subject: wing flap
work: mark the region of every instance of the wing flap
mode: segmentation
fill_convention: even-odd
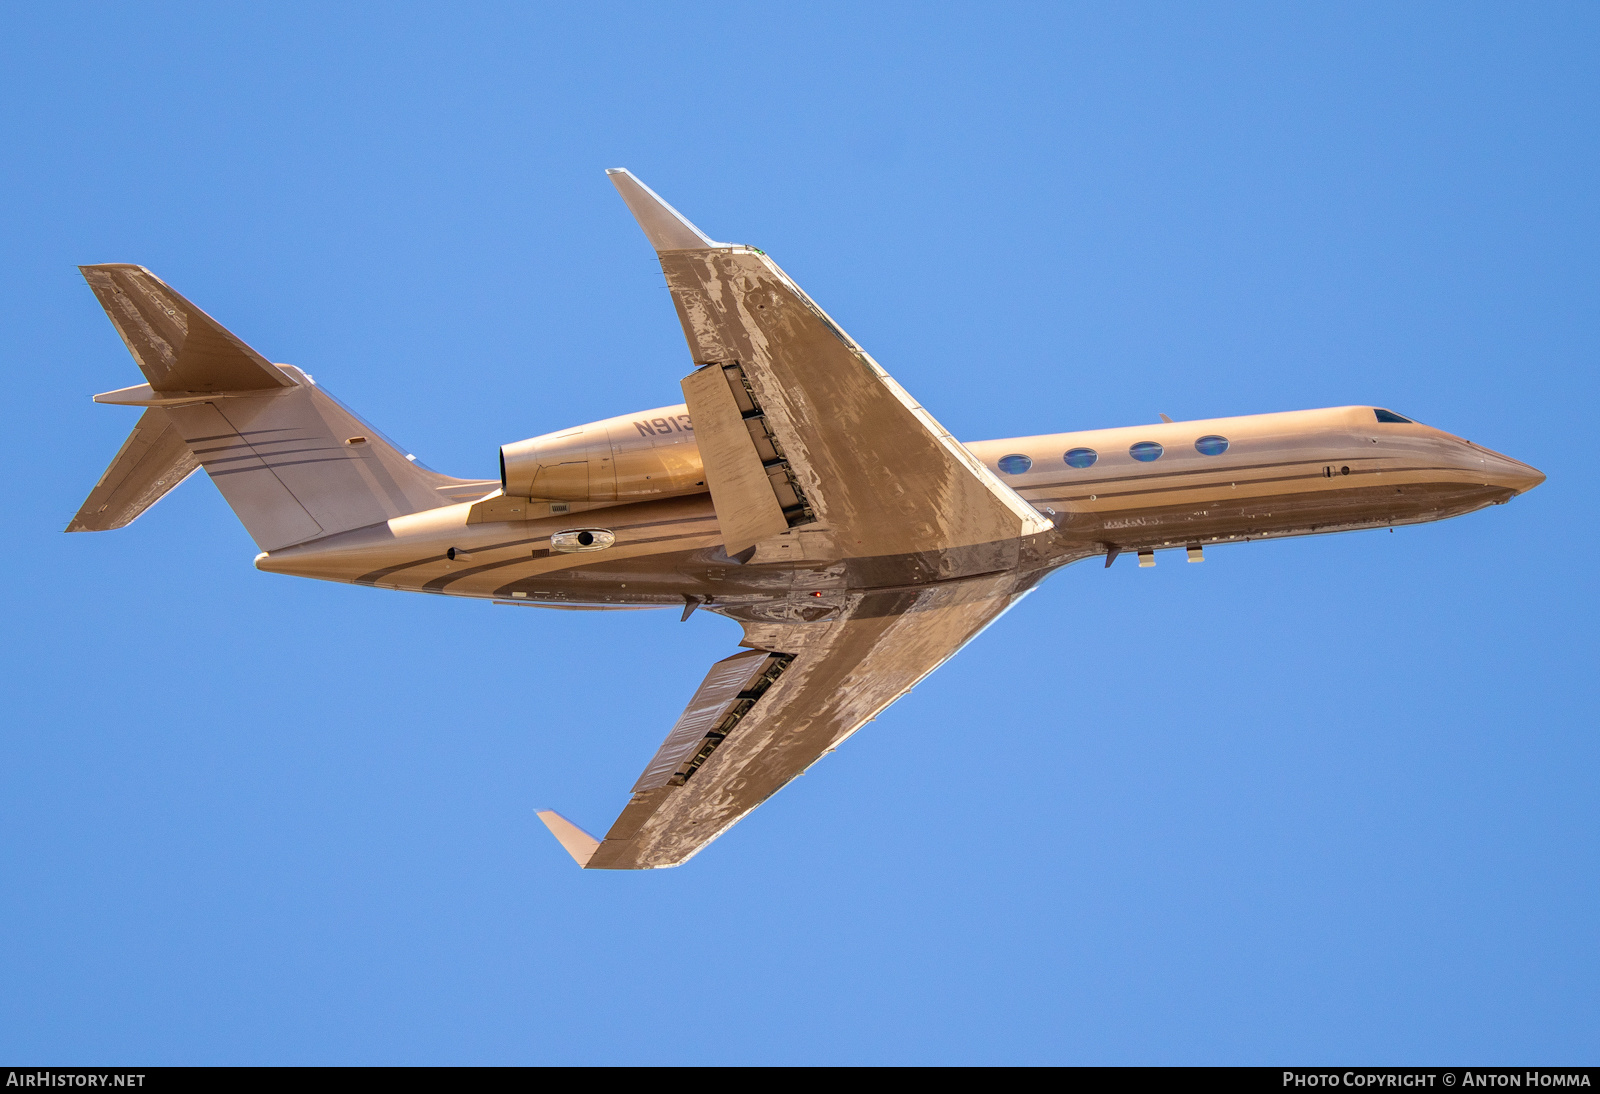
[[[634,794],[687,782],[777,678],[792,658],[788,655],[749,650],[715,663],[674,727],[633,788]]]
[[[733,388],[737,366],[727,369],[715,365],[702,368],[681,381],[707,482],[728,554],[739,555],[761,541],[789,530],[790,524],[778,492],[780,486],[787,487],[786,468],[772,448],[759,413],[747,418]],[[775,472],[770,476],[764,455],[772,455]],[[770,450],[764,454],[758,446],[758,437]]]

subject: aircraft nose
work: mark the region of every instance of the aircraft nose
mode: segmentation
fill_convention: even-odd
[[[1485,468],[1491,483],[1509,488],[1518,494],[1525,493],[1547,480],[1544,474],[1531,466],[1506,456],[1481,448]]]
[[[1518,463],[1517,468],[1518,484],[1516,488],[1519,494],[1532,489],[1546,481],[1546,475],[1529,465]]]

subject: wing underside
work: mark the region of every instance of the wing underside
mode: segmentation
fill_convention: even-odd
[[[856,594],[836,617],[808,623],[745,622],[747,651],[717,663],[634,787],[633,796],[602,841],[579,862],[591,869],[645,869],[680,865],[909,690],[1003,612],[1021,593],[1013,574],[910,589]]]

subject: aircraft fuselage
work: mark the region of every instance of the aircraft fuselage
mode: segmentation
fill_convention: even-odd
[[[1544,480],[1532,467],[1438,429],[1410,421],[1384,421],[1364,405],[972,442],[965,446],[1054,524],[1054,530],[1011,545],[997,557],[1028,585],[1051,570],[1088,557],[1180,548],[1427,522],[1504,502]],[[762,552],[743,563],[726,555],[709,493],[697,493],[639,501],[561,502],[531,500],[509,515],[462,502],[258,556],[261,570],[379,587],[550,607],[624,609],[697,604],[738,616],[741,605],[788,595],[800,612],[821,613],[851,590],[919,585],[971,575],[973,567],[943,574],[936,559],[887,559],[875,567],[830,563],[824,526],[792,530],[780,556]]]

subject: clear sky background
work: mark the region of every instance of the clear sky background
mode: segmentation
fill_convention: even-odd
[[[1261,5],[1109,5],[8,5],[0,15],[0,347],[7,379],[3,728],[0,732],[0,1059],[31,1063],[1595,1063],[1600,1055],[1600,827],[1595,564],[1600,14],[1592,4]],[[1385,405],[1537,465],[1550,482],[1512,504],[1433,526],[1214,549],[1204,563],[1066,569],[879,720],[679,871],[582,873],[533,816],[550,806],[601,832],[711,661],[735,651],[739,628],[710,614],[538,612],[290,579],[253,570],[254,546],[203,475],[118,533],[60,534],[138,416],[88,399],[141,378],[74,266],[104,261],[145,264],[273,360],[294,363],[440,471],[492,477],[499,443],[679,399],[689,359],[653,255],[602,171],[628,166],[711,234],[763,246],[957,436],[972,439],[1353,403]]]

